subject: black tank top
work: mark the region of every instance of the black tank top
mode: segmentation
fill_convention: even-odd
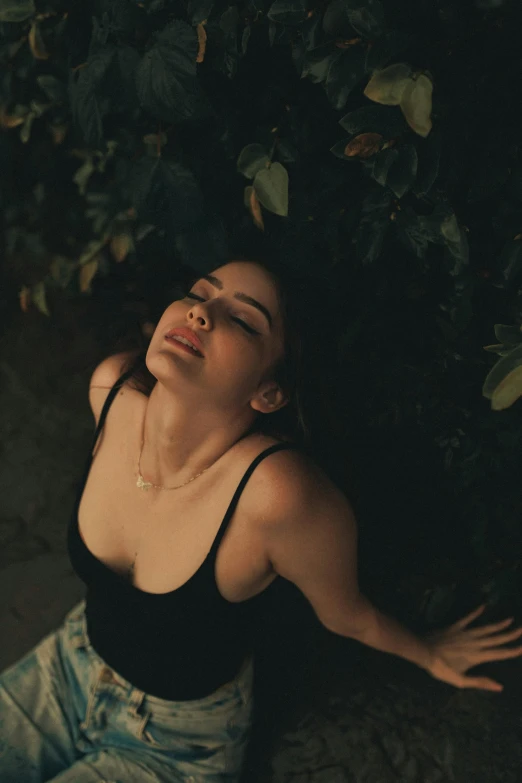
[[[120,377],[107,396],[80,484],[68,528],[67,541],[69,556],[73,569],[86,586],[86,608],[87,630],[91,644],[101,658],[115,671],[145,693],[169,700],[190,700],[202,698],[234,678],[247,654],[251,653],[251,635],[261,594],[243,602],[231,603],[222,597],[215,581],[215,561],[218,548],[244,487],[255,468],[266,457],[283,448],[298,448],[297,444],[281,443],[269,447],[256,457],[246,471],[233,496],[212,546],[202,565],[188,581],[176,590],[163,594],[153,594],[142,591],[125,578],[106,566],[87,549],[79,533],[78,508],[92,461],[92,454],[110,406],[121,385],[132,374],[132,368]]]

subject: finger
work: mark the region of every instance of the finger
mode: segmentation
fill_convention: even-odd
[[[479,677],[481,678],[464,678],[464,679],[460,687],[465,688],[473,688],[497,692],[503,692],[503,686],[499,683],[488,678]]]
[[[456,622],[451,626],[452,629],[459,630],[465,628],[469,624],[485,610],[486,604],[483,604],[476,609],[468,615]]]
[[[476,639],[474,643],[481,649],[485,649],[489,647],[502,645],[515,640],[522,635],[522,628],[503,634],[498,634],[492,637],[483,637]]]
[[[522,655],[522,646],[513,648],[501,650],[482,651],[475,656],[475,659],[479,662],[486,662],[498,660],[504,660],[517,657]],[[473,663],[474,666],[479,664]]]
[[[506,627],[513,622],[514,618],[509,618],[505,620],[497,623],[481,626],[477,628],[471,629],[467,632],[470,637],[475,638],[479,638],[488,634],[496,631],[501,630]]]

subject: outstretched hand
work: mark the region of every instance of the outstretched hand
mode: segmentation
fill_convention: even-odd
[[[513,617],[500,622],[472,629],[464,629],[484,611],[486,605],[482,605],[468,615],[445,629],[429,633],[423,637],[432,654],[432,663],[428,671],[435,678],[461,688],[475,688],[499,692],[503,690],[502,685],[486,677],[475,677],[465,676],[468,669],[486,662],[514,658],[522,655],[522,646],[500,649],[496,649],[501,645],[512,641],[522,636],[522,628],[503,633],[493,634],[506,628],[513,622]]]

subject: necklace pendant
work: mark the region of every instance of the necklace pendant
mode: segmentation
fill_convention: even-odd
[[[147,490],[152,487],[152,483],[143,481],[145,480],[143,478],[140,473],[138,479],[136,486],[142,489]]]

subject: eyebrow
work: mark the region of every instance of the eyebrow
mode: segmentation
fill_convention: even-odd
[[[266,307],[250,296],[242,292],[234,291],[233,296],[237,299],[258,309],[262,313],[264,314],[268,321],[271,330],[272,329],[273,321],[270,313]],[[222,291],[223,287],[223,282],[215,276],[208,274],[200,277],[201,280],[205,280],[215,287]]]

